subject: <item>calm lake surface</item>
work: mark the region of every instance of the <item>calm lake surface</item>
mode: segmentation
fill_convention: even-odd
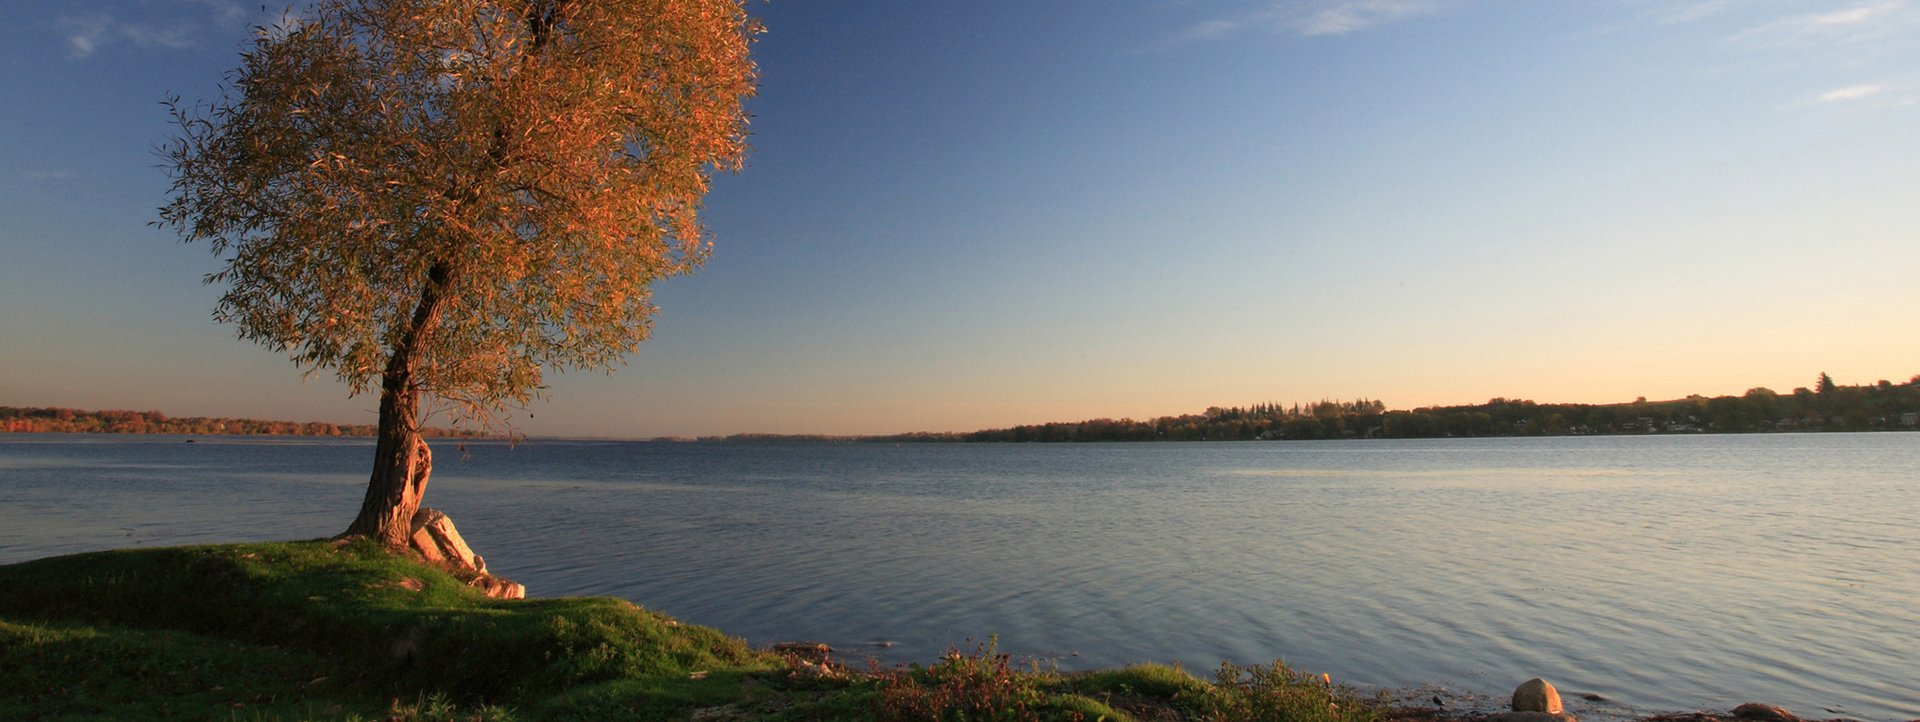
[[[851,658],[873,653],[888,661],[931,661],[948,647],[998,634],[1003,651],[1056,659],[1063,670],[1145,661],[1178,662],[1205,676],[1221,661],[1285,661],[1357,685],[1400,687],[1428,684],[1500,698],[1528,676],[1552,679],[1577,713],[1728,708],[1748,700],[1781,704],[1807,717],[1920,718],[1920,433],[1186,444],[1006,445],[748,445],[531,440],[518,446],[440,442],[427,504],[447,511],[494,570],[543,595],[615,595],[763,644],[785,640],[829,641]],[[0,435],[0,564],[101,548],[323,537],[340,531],[358,507],[371,457],[371,441]],[[1608,703],[1579,703],[1580,693],[1603,694]]]

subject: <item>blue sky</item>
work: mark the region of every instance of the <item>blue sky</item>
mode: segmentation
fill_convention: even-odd
[[[763,75],[746,171],[719,179],[705,209],[716,252],[700,273],[661,284],[655,337],[615,373],[554,375],[551,396],[518,424],[527,433],[635,437],[745,432],[873,433],[971,429],[1051,420],[1184,413],[1216,405],[1366,396],[1400,407],[1512,397],[1597,402],[1807,386],[1821,370],[1848,384],[1920,374],[1920,284],[1920,0],[1803,1],[1193,0],[932,3],[774,0],[749,6],[769,27],[755,50]],[[376,399],[351,397],[326,374],[304,380],[282,356],[239,340],[208,317],[219,290],[198,283],[216,259],[149,225],[167,184],[151,150],[169,135],[162,98],[210,98],[252,27],[280,12],[229,0],[80,0],[16,4],[0,34],[0,338],[0,404],[165,410],[169,413],[371,422]]]

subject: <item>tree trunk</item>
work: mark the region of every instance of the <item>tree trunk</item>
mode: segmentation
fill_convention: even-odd
[[[431,470],[431,453],[418,432],[418,392],[411,390],[396,392],[389,386],[383,385],[374,466],[360,512],[346,531],[346,536],[368,536],[391,548],[405,548],[410,544],[412,518],[420,507]]]
[[[383,373],[375,458],[373,469],[361,509],[342,537],[367,536],[390,548],[406,548],[410,542],[413,517],[420,507],[431,469],[431,453],[419,434],[421,386],[416,367],[445,305],[452,274],[444,264],[433,265],[406,335],[398,342]]]

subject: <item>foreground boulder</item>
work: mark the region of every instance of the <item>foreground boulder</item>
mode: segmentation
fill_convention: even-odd
[[[527,592],[523,585],[489,574],[484,559],[470,548],[458,532],[449,516],[436,509],[421,507],[411,521],[411,547],[428,561],[471,574],[468,585],[481,590],[489,597],[500,599],[523,599]]]
[[[1553,685],[1541,678],[1533,678],[1524,682],[1516,688],[1513,694],[1511,705],[1512,710],[1516,712],[1537,712],[1549,714],[1560,714],[1565,711],[1559,694]]]
[[[1540,678],[1532,678],[1517,687],[1512,698],[1512,711],[1490,715],[1484,718],[1482,722],[1577,722],[1576,718],[1565,713],[1559,694],[1551,684]]]

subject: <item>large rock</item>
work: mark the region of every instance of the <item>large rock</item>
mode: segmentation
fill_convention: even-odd
[[[1516,712],[1537,712],[1553,715],[1561,714],[1564,710],[1561,698],[1553,685],[1540,678],[1533,678],[1519,685],[1513,693],[1512,702],[1512,710]]]
[[[487,574],[484,558],[472,551],[456,529],[450,517],[436,509],[422,507],[414,515],[411,524],[411,545],[430,562],[445,563],[481,574]]]
[[[500,599],[523,599],[527,593],[523,585],[489,574],[483,557],[472,551],[456,529],[450,517],[438,510],[424,507],[415,512],[411,525],[411,546],[423,556],[427,561],[451,567],[464,578],[471,574],[468,585],[481,590],[489,597]]]

